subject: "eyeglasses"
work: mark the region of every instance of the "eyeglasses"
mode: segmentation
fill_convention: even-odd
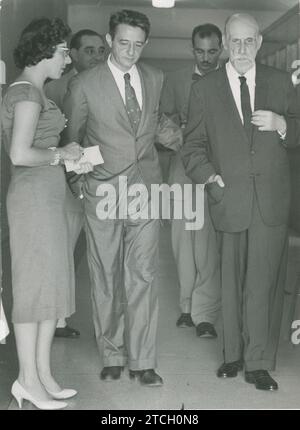
[[[85,47],[83,50],[87,55],[92,56],[103,56],[105,51],[105,49],[104,47],[100,47],[97,49],[93,47]]]
[[[58,46],[57,48],[58,50],[63,52],[64,57],[67,58],[70,54],[70,49],[66,47],[64,47]]]

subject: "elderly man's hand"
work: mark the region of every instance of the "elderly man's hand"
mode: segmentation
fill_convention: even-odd
[[[257,126],[259,131],[277,131],[281,134],[286,134],[286,122],[284,117],[275,113],[271,111],[263,110],[258,110],[253,112],[251,122],[253,125]]]

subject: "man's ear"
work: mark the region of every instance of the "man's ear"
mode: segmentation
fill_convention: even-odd
[[[258,51],[260,48],[262,44],[263,38],[264,37],[260,34],[259,34],[258,39]]]
[[[106,39],[106,41],[110,48],[112,47],[112,38],[110,34],[108,32],[105,37]]]
[[[70,51],[70,56],[72,60],[72,61],[77,62],[78,62],[78,54],[77,49],[73,48]]]
[[[222,37],[222,49],[226,49],[224,50],[228,51],[228,47],[227,40],[224,34]]]

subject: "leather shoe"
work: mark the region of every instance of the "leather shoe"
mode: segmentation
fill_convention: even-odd
[[[216,338],[217,336],[216,330],[212,324],[208,322],[200,322],[196,327],[196,334],[198,337],[205,338]]]
[[[72,338],[76,338],[80,336],[80,332],[77,330],[67,325],[65,327],[57,328],[55,330],[54,336],[57,337]]]
[[[100,374],[100,379],[105,381],[109,381],[116,380],[120,379],[121,373],[123,369],[123,367],[121,366],[108,366],[103,368]]]
[[[193,320],[192,322],[191,314],[189,313],[182,313],[176,323],[176,326],[179,327],[184,328],[189,327],[193,327],[194,325]]]
[[[256,389],[274,391],[274,390],[278,390],[278,385],[276,381],[269,375],[268,371],[264,370],[257,370],[253,371],[245,371],[245,381],[252,384],[255,384]]]
[[[220,367],[217,372],[217,376],[221,378],[227,378],[236,377],[238,373],[238,371],[241,371],[243,367],[243,364],[241,360],[236,361],[227,363],[224,362]]]
[[[141,385],[150,386],[162,386],[163,384],[163,379],[152,369],[148,369],[144,370],[139,370],[137,371],[129,370],[129,375],[130,379],[138,379],[141,384]]]

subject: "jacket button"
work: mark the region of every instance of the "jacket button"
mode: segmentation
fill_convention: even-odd
[[[256,151],[252,150],[250,151],[251,155],[254,155],[256,153],[254,152]]]

